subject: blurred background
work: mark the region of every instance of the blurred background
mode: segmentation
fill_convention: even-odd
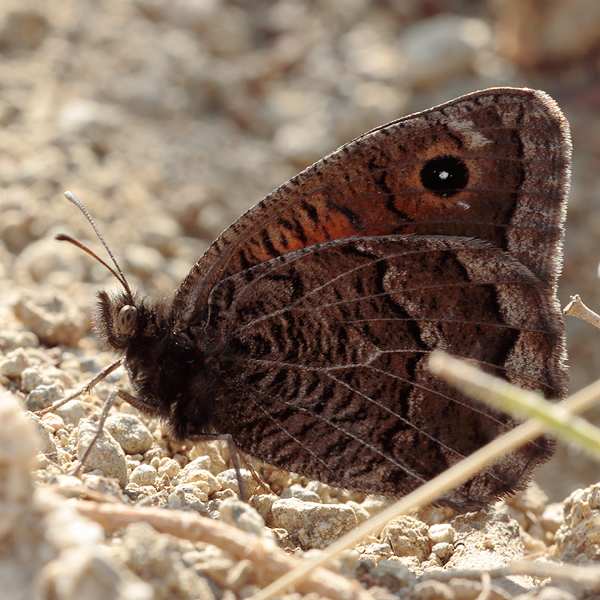
[[[104,270],[71,246],[56,243],[51,235],[62,230],[97,248],[92,231],[82,215],[61,196],[67,188],[79,196],[93,215],[131,281],[158,295],[170,294],[211,241],[248,207],[312,162],[370,128],[474,90],[492,86],[523,86],[544,89],[559,102],[571,124],[574,144],[573,175],[565,250],[565,265],[558,292],[563,306],[575,292],[593,309],[600,310],[598,271],[600,246],[600,3],[596,0],[500,0],[481,2],[470,0],[264,0],[2,0],[0,14],[0,305],[18,288],[50,285],[67,292],[88,313],[98,285],[113,287]],[[554,458],[537,480],[553,500],[560,500],[577,487],[599,480],[597,465],[566,447]],[[567,327],[573,392],[600,375],[599,333],[586,323],[567,317]],[[600,421],[600,409],[589,414]]]

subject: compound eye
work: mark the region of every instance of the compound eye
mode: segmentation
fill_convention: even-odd
[[[129,335],[134,331],[137,321],[138,309],[132,305],[125,305],[120,309],[115,326],[115,330],[118,334]]]

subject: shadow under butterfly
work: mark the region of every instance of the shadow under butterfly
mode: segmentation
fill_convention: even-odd
[[[86,390],[122,363],[129,375],[133,393],[118,391],[134,407],[167,421],[171,435],[180,440],[224,436],[239,449],[267,463],[340,487],[394,498],[406,494],[517,424],[514,420],[468,398],[427,371],[427,356],[436,349],[473,361],[484,370],[551,399],[564,398],[566,386],[564,325],[555,292],[561,264],[571,148],[568,124],[554,101],[542,91],[493,87],[381,126],[350,142],[285,183],[226,229],[194,266],[169,302],[153,301],[131,291],[110,250],[116,271],[106,265],[122,284],[124,291],[112,296],[101,290],[94,314],[94,331],[121,358],[90,383]],[[501,459],[437,501],[461,510],[479,508],[527,485],[536,466],[552,455],[554,442],[542,436]]]

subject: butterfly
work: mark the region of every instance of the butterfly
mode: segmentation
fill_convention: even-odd
[[[132,391],[124,396],[141,411],[164,419],[176,439],[201,439],[208,434],[227,435],[240,450],[267,463],[339,487],[392,497],[403,496],[517,424],[514,420],[466,397],[427,371],[427,356],[435,349],[472,361],[484,370],[551,399],[563,398],[566,386],[564,326],[555,293],[561,262],[571,148],[568,124],[554,101],[542,91],[492,87],[378,127],[336,150],[281,186],[228,227],[201,257],[169,301],[153,300],[131,291],[114,258],[123,290],[113,295],[101,290],[93,319],[95,331],[128,372]],[[554,442],[542,436],[501,459],[440,499],[440,503],[463,509],[483,506],[526,485],[536,466],[551,456]]]

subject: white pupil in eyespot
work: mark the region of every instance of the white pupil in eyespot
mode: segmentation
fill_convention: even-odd
[[[439,178],[442,180],[444,180],[448,178],[449,177],[449,173],[446,171],[441,171],[439,174]]]

